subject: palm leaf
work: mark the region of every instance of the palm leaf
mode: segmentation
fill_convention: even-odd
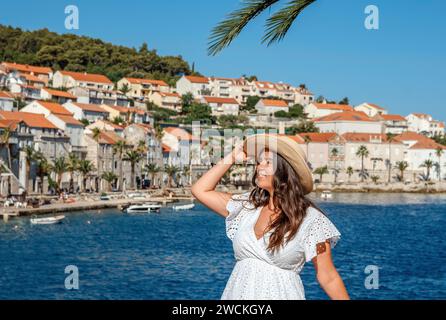
[[[277,12],[267,20],[266,25],[266,33],[262,39],[262,43],[267,42],[267,46],[275,42],[282,40],[285,36],[295,20],[304,9],[311,4],[317,0],[291,0],[286,6]]]
[[[209,55],[215,55],[230,44],[240,33],[247,24],[265,10],[280,0],[243,0],[243,7],[229,14],[226,20],[219,23],[212,31],[209,40],[209,44],[208,51]]]

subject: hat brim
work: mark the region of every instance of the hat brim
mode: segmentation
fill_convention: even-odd
[[[259,134],[248,137],[244,142],[243,149],[247,156],[257,158],[264,149],[267,149],[280,155],[290,164],[299,177],[302,184],[304,193],[307,194],[313,192],[313,175],[307,163],[306,157],[300,145],[290,137],[267,134]]]

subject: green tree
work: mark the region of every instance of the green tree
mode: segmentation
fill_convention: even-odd
[[[436,155],[438,159],[438,178],[440,182],[441,180],[441,158],[444,152],[444,149],[440,147],[438,147],[435,152]]]
[[[357,149],[356,156],[360,157],[361,159],[361,171],[359,172],[363,173],[360,175],[361,179],[361,182],[363,182],[365,178],[365,177],[364,158],[368,158],[369,154],[369,152],[366,146],[362,145]]]
[[[87,160],[80,160],[79,163],[78,169],[82,176],[82,191],[84,191],[85,193],[86,187],[86,183],[87,179],[95,169],[93,164],[91,161]]]
[[[148,164],[146,164],[144,169],[150,176],[150,187],[153,187],[154,185],[155,175],[162,170],[155,164],[151,163]]]
[[[71,153],[68,155],[67,164],[67,170],[69,173],[70,178],[69,181],[69,189],[72,193],[74,190],[74,175],[77,170],[78,172],[78,167],[80,159],[73,153]]]
[[[26,160],[25,177],[25,190],[28,191],[29,185],[30,168],[32,163],[35,158],[35,152],[34,148],[30,146],[27,146],[21,150],[24,152]]]
[[[303,120],[305,121],[301,121],[298,125],[294,125],[291,127],[286,129],[287,134],[291,135],[295,135],[301,133],[310,133],[319,132],[319,128],[315,126],[314,122]]]
[[[214,55],[230,44],[240,33],[247,25],[251,21],[262,13],[270,10],[273,5],[279,2],[279,0],[251,0],[249,1],[244,1],[242,8],[235,11],[230,14],[227,19],[218,24],[213,30],[211,34],[208,50],[209,54]],[[266,22],[266,30],[262,40],[263,43],[271,44],[274,42],[282,40],[295,20],[305,8],[312,4],[315,0],[298,0],[288,2],[285,6],[269,16]]]
[[[166,165],[164,169],[165,172],[168,176],[168,187],[171,188],[172,186],[173,177],[178,173],[179,169],[178,167],[171,165]]]
[[[62,178],[64,173],[67,172],[67,162],[64,156],[55,159],[52,169],[56,176],[56,178],[57,192],[60,193],[61,191],[61,184]]]
[[[127,147],[124,140],[118,140],[113,146],[113,152],[118,155],[119,161],[119,190],[122,191],[123,189],[123,162],[124,152]]]
[[[112,172],[107,171],[103,173],[101,177],[107,182],[107,191],[111,191],[112,185],[115,181],[117,178],[116,174],[115,174]]]
[[[391,156],[391,147],[392,143],[396,137],[398,135],[391,133],[387,133],[386,135],[386,139],[388,143],[389,148],[388,169],[388,183],[392,182],[391,181],[391,171],[392,167]]]
[[[134,189],[135,187],[135,169],[137,164],[141,161],[143,157],[142,157],[141,153],[136,150],[130,150],[128,151],[127,151],[123,160],[129,162],[131,167],[131,188]]]
[[[320,181],[321,183],[323,179],[323,175],[330,173],[329,172],[328,168],[327,166],[323,166],[323,167],[316,168],[314,171],[314,174],[316,174],[320,176]]]
[[[404,182],[404,173],[409,166],[408,162],[406,161],[399,161],[396,162],[396,166],[394,167],[400,171],[399,180],[403,182]]]
[[[350,184],[351,176],[353,175],[354,171],[352,167],[350,165],[346,170],[346,172],[348,176],[348,181]]]
[[[194,102],[194,97],[192,93],[189,92],[182,95],[181,100],[181,104],[182,108],[181,110],[181,114],[186,115],[190,112],[190,109],[192,105]]]
[[[428,159],[429,160],[425,160],[420,166],[420,168],[426,168],[426,176],[427,180],[430,180],[430,172],[434,164],[432,160]]]

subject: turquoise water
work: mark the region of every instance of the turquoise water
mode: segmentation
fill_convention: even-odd
[[[161,214],[127,215],[115,210],[107,210],[70,213],[62,224],[49,226],[32,226],[27,218],[11,220],[8,224],[0,222],[0,299],[219,299],[234,265],[232,246],[224,231],[224,219],[198,204],[192,211],[175,212],[168,208],[163,208]],[[334,199],[327,201],[317,200],[341,232],[342,239],[333,251],[335,263],[353,299],[446,299],[446,246],[445,241],[446,219],[446,195],[380,194],[335,194]],[[326,299],[325,295],[316,282],[312,264],[306,264],[302,276],[308,299]],[[79,290],[65,290],[66,265],[76,265],[79,270]],[[379,267],[379,289],[367,290],[364,285],[366,275],[364,271],[369,264]]]

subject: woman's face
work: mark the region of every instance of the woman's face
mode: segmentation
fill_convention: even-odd
[[[256,173],[256,183],[258,187],[267,190],[271,192],[273,190],[274,166],[274,154],[269,151],[263,151],[257,160]]]

